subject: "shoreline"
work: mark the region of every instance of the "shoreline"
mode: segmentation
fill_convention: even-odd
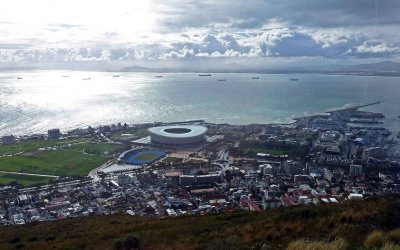
[[[328,114],[336,112],[349,111],[357,111],[361,108],[377,105],[382,103],[382,101],[376,101],[376,102],[354,105],[348,107],[344,106],[336,108],[329,109],[322,113],[320,113],[290,118],[292,117],[286,118],[292,120],[287,122],[267,123],[253,123],[241,124],[223,123],[209,122],[205,119],[192,119],[180,121],[175,121],[171,122],[167,121],[152,121],[130,123],[124,122],[125,123],[120,122],[115,124],[127,124],[129,126],[143,126],[160,124],[163,125],[175,125],[184,124],[199,123],[213,125],[218,125],[241,126],[288,126],[293,125],[299,122],[304,119],[313,119],[319,117],[324,117],[329,116]],[[85,127],[76,127],[65,129],[59,129],[61,130],[65,130],[65,134],[66,133],[76,130],[81,130],[89,128],[97,129],[101,127],[108,126],[112,126],[116,123],[111,124],[89,125]],[[40,135],[45,135],[46,132],[39,132],[31,134],[11,134],[19,137]],[[0,137],[7,136],[10,134],[1,134],[0,132]],[[53,128],[48,128],[49,130]]]

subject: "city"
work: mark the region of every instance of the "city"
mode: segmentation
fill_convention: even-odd
[[[47,135],[4,136],[0,148],[0,176],[3,180],[0,190],[0,223],[5,225],[57,220],[99,214],[110,214],[121,213],[148,217],[161,218],[189,215],[199,215],[236,212],[241,210],[258,211],[283,207],[302,205],[334,204],[349,200],[371,197],[400,192],[400,157],[396,134],[382,126],[384,114],[358,110],[366,106],[377,105],[380,102],[327,111],[325,114],[296,118],[294,123],[265,125],[261,124],[243,125],[216,124],[198,120],[175,123],[120,124],[83,129],[76,129],[62,133],[57,129],[49,130]],[[64,157],[77,158],[78,153],[83,160],[74,165],[60,165],[62,169],[67,168],[71,171],[46,169],[58,168]],[[23,165],[17,172],[5,167],[10,162]],[[25,166],[22,159],[33,159],[29,166]],[[10,181],[6,177],[14,177],[16,181]],[[80,169],[80,164],[85,165],[86,169]],[[41,164],[38,159],[51,165]],[[22,185],[29,179],[28,185]]]

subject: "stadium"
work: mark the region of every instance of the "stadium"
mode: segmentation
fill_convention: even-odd
[[[184,145],[200,143],[205,140],[205,135],[207,131],[207,127],[195,125],[190,125],[184,126],[183,124],[178,126],[167,126],[155,127],[149,128],[151,143],[169,145]]]
[[[127,164],[136,165],[150,164],[160,159],[166,155],[166,153],[162,151],[158,150],[139,149],[139,150],[133,149],[135,150],[131,150],[127,151],[120,155],[119,160],[118,158],[118,163],[123,163]]]

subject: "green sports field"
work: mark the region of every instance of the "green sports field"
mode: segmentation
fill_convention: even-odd
[[[144,161],[150,161],[154,160],[159,157],[160,157],[160,154],[152,153],[145,153],[141,154],[136,157],[132,158],[133,160]]]
[[[46,141],[32,142],[17,144],[9,146],[0,146],[0,151],[8,156],[0,156],[0,170],[16,172],[53,175],[62,176],[82,176],[86,175],[93,169],[103,164],[110,158],[107,156],[113,153],[121,152],[127,148],[123,145],[98,142],[89,141],[89,138],[83,138],[78,140],[68,140]],[[55,150],[39,150],[39,148],[64,145],[71,144],[71,146]],[[17,152],[25,152],[17,155],[8,155]],[[16,177],[14,180],[22,184]]]
[[[5,173],[0,173],[0,184],[6,185],[12,183],[12,182],[16,182],[24,187],[29,186],[40,184],[48,184],[50,180],[54,179],[53,178],[47,177],[37,176],[21,175]]]
[[[36,150],[39,148],[51,147],[64,145],[71,144],[82,143],[86,143],[88,142],[93,138],[89,137],[82,137],[84,138],[71,139],[57,140],[35,141],[31,141],[9,145],[0,145],[0,155],[11,154],[13,154],[21,152],[27,152],[31,151]]]

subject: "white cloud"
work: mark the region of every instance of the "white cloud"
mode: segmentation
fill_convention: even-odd
[[[346,58],[353,57],[364,58],[399,57],[400,35],[396,32],[400,19],[398,12],[400,8],[400,2],[390,0],[377,3],[371,0],[355,0],[350,3],[344,0],[311,1],[307,3],[282,0],[255,0],[250,3],[224,0],[214,1],[172,0],[168,1],[154,0],[141,1],[117,0],[112,2],[91,0],[83,1],[73,0],[67,1],[39,0],[35,1],[15,0],[6,2],[0,10],[0,62],[86,62],[90,61],[127,62],[139,59],[148,60],[211,57],[236,58],[241,57],[305,57]]]

